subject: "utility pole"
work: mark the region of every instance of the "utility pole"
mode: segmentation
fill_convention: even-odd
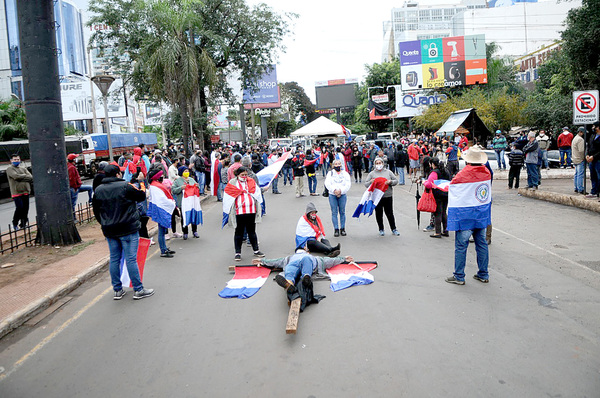
[[[37,216],[37,229],[36,244],[68,245],[80,242],[81,238],[75,226],[68,177],[58,69],[56,38],[56,27],[53,10],[54,2],[45,0],[17,0],[17,8],[24,91],[24,105],[27,118],[32,168],[34,181]]]

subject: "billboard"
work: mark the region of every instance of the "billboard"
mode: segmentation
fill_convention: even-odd
[[[280,102],[277,80],[276,65],[270,65],[265,73],[258,80],[255,85],[248,84],[243,91],[243,102],[246,104],[255,104],[278,103]]]
[[[402,92],[401,86],[395,86],[395,109],[388,108],[374,103],[369,103],[369,120],[381,120],[395,118],[400,118],[413,117],[422,114],[429,106],[439,104],[447,100],[447,95],[434,92]]]
[[[104,117],[104,108],[102,94],[95,84],[91,83],[89,78],[78,82],[61,83],[61,97],[63,121],[89,120],[93,119],[93,113],[91,91],[93,86],[95,105],[96,117],[100,119]],[[110,118],[122,118],[127,116],[126,105],[123,90],[123,83],[122,79],[116,79],[110,87],[108,94],[108,109]]]
[[[336,79],[338,80],[333,80],[318,82],[316,84],[316,95],[317,109],[346,108],[353,108],[357,106],[356,91],[358,87],[358,79]]]
[[[160,104],[154,103],[144,103],[144,125],[150,126],[154,126],[161,125],[162,115]]]
[[[399,43],[399,49],[401,76],[401,86],[403,91],[411,91],[423,89],[433,89],[443,87],[452,87],[487,83],[487,72],[485,38],[483,34],[432,39],[408,41]]]

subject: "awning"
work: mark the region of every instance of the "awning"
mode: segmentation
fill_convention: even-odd
[[[331,136],[336,137],[339,135],[344,133],[342,126],[334,122],[323,116],[322,116],[317,119],[309,123],[301,128],[290,134],[291,136],[296,137],[301,137],[316,136],[320,137],[325,136]]]
[[[443,125],[435,134],[439,136],[452,136],[457,133],[469,135],[469,139],[477,138],[480,142],[484,142],[491,134],[490,132],[483,122],[476,113],[475,107],[454,112],[450,116]]]

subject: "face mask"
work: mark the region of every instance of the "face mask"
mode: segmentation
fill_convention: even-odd
[[[11,162],[13,166],[17,167],[18,166],[19,166],[21,162],[19,161],[17,162]]]
[[[316,214],[310,214],[310,219],[315,220],[316,218]]]
[[[182,174],[183,177],[185,178],[189,178],[190,173],[188,172],[190,171],[184,171]]]
[[[379,164],[375,165],[376,170],[382,170],[383,168],[383,164]]]
[[[341,171],[341,166],[335,166],[334,169],[335,170],[338,172]]]
[[[245,182],[247,181],[247,177],[240,177],[242,176],[238,177],[239,181],[241,182]]]

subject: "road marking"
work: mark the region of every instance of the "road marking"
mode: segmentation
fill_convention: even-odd
[[[9,372],[0,375],[0,381],[1,381],[8,377],[20,367],[30,358],[34,355],[63,331],[81,316],[108,293],[113,290],[112,285],[93,299],[93,300],[80,310],[72,317],[65,322],[53,332],[45,338],[26,354],[17,361]]]
[[[562,260],[585,270],[590,271],[600,276],[600,272],[597,271],[576,262],[544,248],[537,245],[531,242],[527,241],[509,233],[499,229],[493,226],[493,230],[497,231],[521,242],[529,245],[533,247],[546,253],[556,257]]]

